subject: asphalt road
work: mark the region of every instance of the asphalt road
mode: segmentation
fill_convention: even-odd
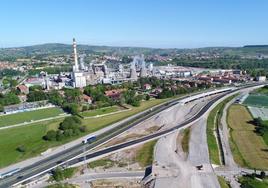
[[[81,144],[63,151],[57,154],[40,161],[23,169],[17,173],[0,181],[0,188],[4,188],[9,187],[17,183],[27,179],[38,174],[46,172],[58,165],[62,164],[66,161],[69,161],[68,164],[74,164],[84,159],[85,158],[76,158],[70,161],[69,160],[77,156],[87,150],[91,149],[104,142],[112,138],[130,128],[149,118],[158,113],[178,103],[179,103],[180,98],[166,103],[162,105],[152,108],[152,110],[148,110],[138,118],[125,123],[118,127],[107,132],[102,135],[100,135],[94,143],[85,145]],[[215,102],[227,94],[236,91],[236,90],[225,92],[225,93],[215,98],[206,104],[196,115],[182,123],[170,129],[159,132],[131,141],[121,144],[105,149],[92,153],[86,156],[86,159],[88,159],[108,153],[142,142],[167,134],[192,122],[196,120],[202,116],[213,104]],[[251,86],[244,86],[247,87],[253,87]],[[185,98],[189,96],[183,97]]]
[[[179,100],[190,96],[186,96],[181,98],[175,99],[158,106],[150,108],[152,110],[147,110],[139,116],[129,120],[129,121],[125,122],[118,126],[100,135],[95,142],[91,144],[83,145],[82,143],[71,148],[65,150],[59,153],[42,160],[22,169],[22,170],[12,176],[8,177],[4,179],[0,180],[0,188],[4,188],[9,187],[14,184],[22,181],[37,174],[38,174],[65,162],[77,156],[87,150],[89,150],[103,143],[121,133],[127,130],[143,121],[164,110],[179,103]]]

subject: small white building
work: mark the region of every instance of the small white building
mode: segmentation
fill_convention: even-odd
[[[257,81],[262,82],[266,81],[266,76],[258,76],[257,79]]]

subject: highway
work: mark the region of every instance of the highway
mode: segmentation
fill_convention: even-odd
[[[40,174],[47,172],[54,168],[67,162],[69,165],[79,162],[85,158],[75,158],[85,151],[89,150],[103,143],[121,133],[145,120],[162,111],[170,107],[179,103],[182,98],[180,99],[175,99],[162,105],[155,107],[150,110],[145,111],[145,113],[140,115],[140,117],[122,124],[122,125],[104,133],[98,137],[98,138],[94,143],[85,145],[81,144],[63,151],[57,154],[40,161],[23,169],[19,172],[12,176],[6,178],[0,181],[0,188],[4,188],[9,187],[19,182],[20,183]],[[201,117],[215,102],[227,94],[231,93],[239,89],[234,89],[236,90],[228,91],[216,97],[207,103],[196,115],[180,124],[170,129],[159,132],[131,141],[94,152],[87,155],[85,159],[89,159],[94,157],[99,156],[127,147],[134,145],[138,143],[153,139],[165,135],[194,121]],[[243,87],[252,87],[252,85]],[[186,96],[185,98],[190,96]]]

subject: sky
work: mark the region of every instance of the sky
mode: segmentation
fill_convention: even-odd
[[[23,46],[47,43],[65,43],[70,44],[74,36],[79,44],[121,46],[154,47],[155,48],[190,48],[216,46],[240,46],[252,44],[268,44],[268,0],[0,0],[0,47],[6,47]]]

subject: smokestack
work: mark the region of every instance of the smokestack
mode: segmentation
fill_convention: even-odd
[[[147,76],[147,72],[144,59],[144,55],[142,55],[140,59],[141,63],[141,66],[140,77],[146,77]]]
[[[78,59],[76,45],[77,47],[76,42],[74,37],[73,39],[73,46],[74,60],[75,65],[74,66],[74,71],[79,71]]]
[[[135,65],[135,61],[134,60],[131,64],[130,71],[130,78],[134,80],[137,80],[137,74]]]

